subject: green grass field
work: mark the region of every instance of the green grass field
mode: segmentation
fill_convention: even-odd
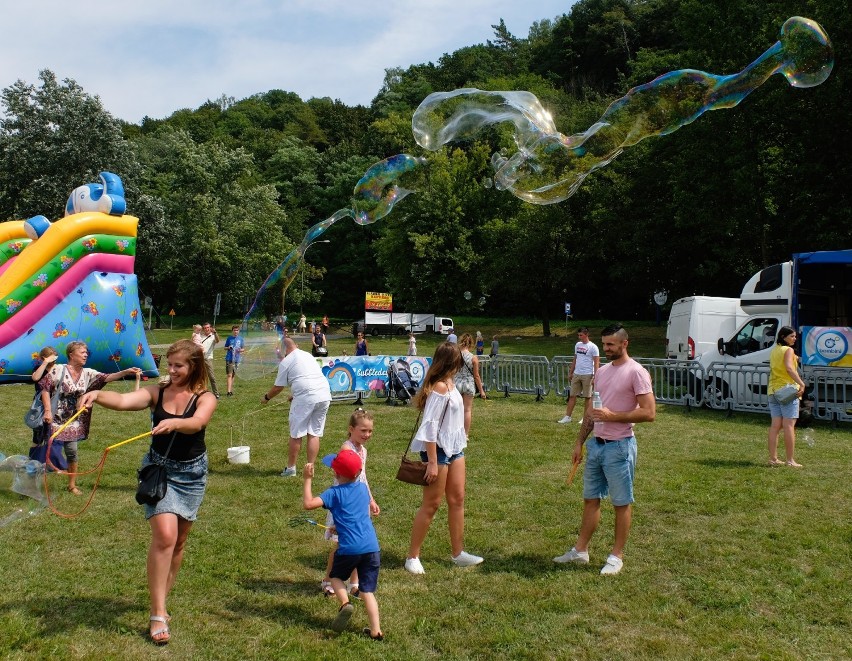
[[[375,434],[369,446],[368,476],[383,513],[375,521],[384,556],[378,594],[386,640],[376,644],[359,635],[367,617],[358,605],[348,631],[338,636],[326,630],[337,607],[318,590],[329,547],[316,527],[289,527],[290,518],[301,512],[301,478],[279,478],[286,454],[286,407],[283,396],[264,409],[259,401],[273,379],[237,380],[235,397],[222,399],[208,432],[211,472],[206,499],[189,539],[185,564],[169,603],[173,635],[169,647],[158,651],[146,639],[148,609],[144,561],[150,533],[134,497],[136,467],[147,445],[139,440],[110,453],[91,507],[78,518],[64,519],[46,511],[0,529],[4,589],[0,599],[0,657],[7,659],[153,659],[852,659],[850,569],[852,492],[845,481],[851,469],[849,428],[816,427],[814,447],[800,443],[797,454],[803,470],[765,468],[767,417],[660,407],[656,422],[640,426],[634,525],[620,576],[598,576],[612,540],[612,511],[608,504],[591,549],[592,563],[584,567],[557,566],[550,560],[573,544],[581,518],[582,480],[564,484],[577,425],[557,425],[565,405],[553,395],[541,403],[523,395],[476,402],[468,455],[467,549],[486,558],[480,567],[459,570],[450,564],[445,510],[439,511],[422,553],[426,576],[410,576],[402,568],[420,489],[392,479],[416,416],[415,410],[367,400],[375,415]],[[148,414],[96,410],[90,440],[81,445],[81,468],[95,466],[105,446],[150,429]],[[30,386],[2,386],[4,433],[0,448],[5,454],[26,453],[30,434],[20,421],[33,393]],[[333,404],[321,453],[335,451],[344,438],[351,404]],[[49,478],[59,509],[77,510],[82,500],[60,492],[64,479]],[[237,445],[251,446],[250,465],[229,465],[225,449]],[[331,484],[331,472],[319,466],[316,490]],[[547,347],[513,329],[518,343]],[[3,493],[0,506],[11,508],[14,496]],[[88,496],[95,475],[81,479]]]

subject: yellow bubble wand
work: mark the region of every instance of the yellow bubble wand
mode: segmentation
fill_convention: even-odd
[[[57,436],[82,414],[90,410],[87,408],[80,408],[77,412],[64,423],[49,437],[49,441],[53,441]]]

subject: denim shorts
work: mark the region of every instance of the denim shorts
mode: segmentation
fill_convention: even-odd
[[[195,521],[206,490],[208,467],[207,453],[188,461],[180,461],[164,458],[152,450],[144,456],[141,467],[154,463],[161,463],[165,465],[167,470],[167,488],[165,497],[154,506],[145,505],[146,520],[157,514],[172,513],[188,521]]]
[[[637,454],[636,440],[634,436],[628,437],[615,442],[601,443],[593,436],[586,441],[587,456],[584,471],[584,484],[583,495],[584,499],[601,499],[609,496],[614,506],[623,506],[634,502],[633,484]]]
[[[776,398],[774,394],[768,396],[769,411],[772,418],[798,419],[799,415],[799,409],[800,401],[798,397],[794,399],[786,404],[781,404]]]
[[[456,454],[448,457],[442,448],[436,445],[437,453],[437,461],[438,465],[448,465],[460,458],[464,458],[464,452],[463,450]],[[421,461],[428,462],[428,454],[424,451],[420,452]]]
[[[380,551],[353,555],[340,555],[339,550],[335,552],[331,571],[329,576],[344,581],[348,580],[353,570],[357,568],[358,574],[359,591],[367,593],[374,593],[377,586],[380,564]]]

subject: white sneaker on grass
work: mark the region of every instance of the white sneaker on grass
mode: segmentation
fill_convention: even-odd
[[[425,571],[419,558],[408,558],[405,560],[404,569],[410,573],[414,574],[419,575],[425,574]]]
[[[287,467],[280,473],[280,477],[293,477],[297,475],[297,470],[295,466]]]
[[[462,551],[461,553],[456,556],[452,557],[452,560],[455,565],[461,567],[465,567],[474,566],[480,564],[484,561],[484,558]]]
[[[589,564],[589,556],[588,551],[578,551],[573,547],[563,555],[553,558],[553,562],[558,563],[566,563]]]
[[[571,416],[566,415],[558,421],[558,423],[563,424],[570,423],[572,420]]]
[[[606,563],[601,571],[601,575],[615,575],[619,573],[623,567],[623,563],[622,559],[614,555],[610,554],[607,559]]]

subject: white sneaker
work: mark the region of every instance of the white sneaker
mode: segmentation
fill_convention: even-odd
[[[292,466],[293,467],[286,467],[280,474],[281,477],[292,477],[296,476],[297,472],[296,467]]]
[[[614,575],[619,573],[624,565],[622,559],[614,555],[610,554],[607,559],[606,563],[601,571],[601,575]]]
[[[404,565],[404,569],[410,573],[414,574],[419,575],[425,574],[425,571],[419,559],[420,558],[407,558]]]
[[[578,551],[573,547],[563,555],[553,558],[553,562],[558,563],[566,563],[589,564],[589,555],[588,551]]]
[[[572,420],[571,416],[566,415],[557,422],[561,424],[570,423]]]
[[[455,565],[461,567],[465,567],[474,566],[480,564],[484,561],[484,558],[462,551],[459,555],[452,557],[452,560]]]

